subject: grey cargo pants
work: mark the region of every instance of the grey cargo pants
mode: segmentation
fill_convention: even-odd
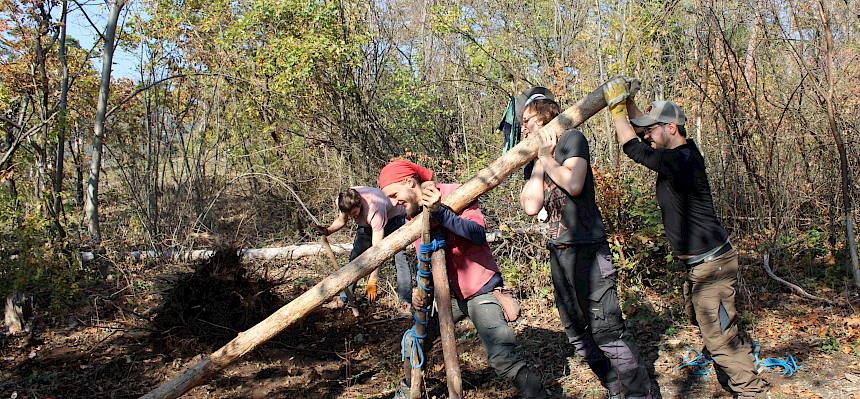
[[[505,320],[502,308],[495,296],[491,293],[478,295],[468,300],[452,298],[453,319],[455,323],[467,317],[471,319],[477,330],[479,336],[487,353],[489,365],[493,368],[497,375],[509,380],[514,380],[521,368],[525,367],[526,363],[517,350],[515,334],[513,330]],[[422,349],[426,355],[440,334],[438,316],[434,314],[427,325],[427,337],[423,340]],[[405,336],[401,343],[404,353],[411,353],[413,342],[411,338]],[[411,371],[408,365],[404,365],[406,387],[410,384]]]
[[[650,398],[650,378],[639,356],[638,350],[624,323],[616,292],[616,276],[607,242],[591,244],[581,244],[562,246],[549,245],[552,277],[557,308],[569,341],[612,395],[623,393],[626,398]]]

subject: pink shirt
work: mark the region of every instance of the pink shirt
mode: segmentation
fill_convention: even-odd
[[[451,291],[457,298],[466,299],[476,294],[499,270],[488,244],[476,245],[464,238],[456,235],[446,229],[436,227],[433,232],[444,231],[446,246],[445,251],[448,277]],[[475,202],[458,215],[462,218],[476,222],[482,226],[486,226],[483,214]],[[458,184],[437,184],[443,199],[461,185]],[[414,242],[416,253],[421,242],[420,238]]]
[[[361,198],[361,210],[356,222],[359,226],[370,227],[374,231],[382,231],[387,223],[388,219],[398,216],[405,215],[405,209],[401,206],[393,204],[381,189],[362,186],[351,187],[358,192]]]

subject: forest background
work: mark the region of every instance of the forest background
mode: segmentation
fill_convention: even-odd
[[[440,181],[463,182],[502,153],[503,139],[497,128],[509,97],[535,84],[550,88],[565,109],[614,75],[636,76],[644,83],[637,97],[640,107],[657,98],[675,101],[688,112],[688,131],[705,156],[717,211],[734,240],[754,265],[767,253],[777,273],[817,295],[853,302],[860,286],[854,229],[858,217],[856,172],[860,166],[860,61],[860,3],[855,0],[643,1],[566,1],[292,0],[83,2],[0,1],[0,224],[0,294],[31,292],[48,318],[91,300],[116,265],[117,254],[136,249],[179,250],[230,246],[236,248],[278,246],[314,241],[309,219],[291,190],[324,222],[336,216],[332,200],[344,187],[374,184],[379,168],[392,158],[403,157],[433,169]],[[589,140],[600,205],[625,294],[653,290],[677,298],[680,270],[669,252],[653,193],[654,175],[620,154],[607,113],[600,112],[580,127]],[[550,295],[545,255],[530,245],[511,245],[500,261],[507,277],[525,297]],[[518,207],[519,173],[480,199],[491,229],[505,230],[534,224]],[[81,21],[95,42],[87,46],[65,30],[69,18]],[[134,58],[123,60],[121,77],[111,73],[115,49]],[[96,262],[83,263],[78,255],[84,249],[102,254]]]

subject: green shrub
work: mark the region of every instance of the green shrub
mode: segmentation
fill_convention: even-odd
[[[67,250],[65,241],[54,238],[52,223],[44,206],[41,202],[25,208],[27,204],[16,204],[5,189],[0,194],[0,295],[4,297],[14,291],[35,294],[37,307],[47,309],[53,312],[62,312],[81,298],[81,287],[88,277],[80,263],[71,251]]]

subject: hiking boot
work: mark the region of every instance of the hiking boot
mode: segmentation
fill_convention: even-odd
[[[542,383],[540,375],[535,371],[528,367],[522,367],[514,379],[514,384],[519,391],[522,398],[527,399],[544,399],[548,398],[546,391]]]

